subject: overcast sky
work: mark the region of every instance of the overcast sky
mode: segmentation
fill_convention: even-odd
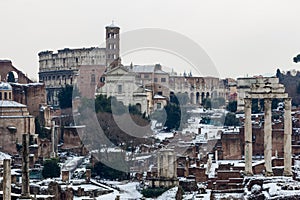
[[[98,46],[104,42],[105,26],[110,24],[113,19],[121,28],[121,33],[142,28],[160,28],[175,31],[188,37],[200,45],[213,61],[221,77],[239,77],[263,74],[275,74],[277,67],[285,71],[291,69],[299,69],[300,65],[292,62],[292,58],[300,52],[300,1],[296,0],[253,0],[249,1],[233,0],[179,0],[55,0],[47,1],[41,0],[0,0],[0,59],[10,59],[16,67],[20,69],[31,77],[37,77],[38,69],[38,52],[45,50],[55,50],[67,47],[85,47]],[[164,66],[173,67],[178,71],[190,71],[191,67],[186,63],[165,55],[160,56],[154,52],[155,56],[144,56],[151,51],[146,51],[142,54],[128,55],[122,60],[126,64],[132,62],[136,64],[148,64],[160,62]]]

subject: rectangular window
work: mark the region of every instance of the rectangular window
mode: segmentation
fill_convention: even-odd
[[[157,103],[157,109],[161,109],[161,103]]]
[[[161,78],[161,82],[166,82],[166,78]]]
[[[148,78],[147,79],[149,78],[149,74],[144,74],[144,78]]]
[[[95,74],[91,74],[91,83],[95,83]]]
[[[118,94],[122,94],[122,85],[118,85]]]
[[[154,82],[157,82],[159,80],[156,78],[154,78]]]

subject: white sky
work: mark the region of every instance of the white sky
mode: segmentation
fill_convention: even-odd
[[[11,59],[13,64],[31,77],[37,77],[38,67],[38,52],[45,50],[55,50],[67,47],[82,47],[99,46],[104,40],[104,26],[111,24],[112,18],[121,28],[121,32],[129,31],[142,28],[158,28],[172,30],[189,37],[201,46],[213,61],[222,77],[239,77],[247,75],[270,74],[275,74],[277,67],[285,71],[293,68],[298,69],[300,66],[292,62],[292,58],[300,52],[300,0],[253,0],[249,1],[233,0],[133,0],[53,0],[49,1],[41,0],[0,0],[0,59]],[[127,56],[122,60],[127,64],[131,62],[135,64],[151,64],[159,62],[163,65],[173,67],[178,71],[190,71],[191,67],[187,64],[164,54],[160,57],[156,51],[155,56],[148,56],[146,50],[143,54],[139,53]]]

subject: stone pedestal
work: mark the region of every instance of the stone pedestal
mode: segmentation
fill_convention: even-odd
[[[254,175],[253,174],[252,167],[252,128],[251,113],[251,109],[252,101],[250,98],[246,98],[244,99],[245,103],[244,111],[245,113],[245,132],[244,130],[245,138],[245,175],[250,176]]]
[[[62,181],[65,182],[69,182],[69,171],[62,171]]]
[[[264,106],[265,110],[264,121],[264,151],[265,167],[265,171],[266,171],[265,175],[268,176],[273,176],[272,167],[272,117],[271,106],[272,100],[268,98],[267,98],[265,99],[264,100]]]
[[[292,127],[291,108],[291,98],[286,98],[284,101],[285,108],[284,111],[284,173],[283,171],[284,176],[292,176],[292,156],[291,151],[292,153],[291,143]]]

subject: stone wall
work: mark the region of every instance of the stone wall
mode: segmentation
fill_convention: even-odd
[[[22,134],[27,133],[35,134],[34,133],[35,129],[34,118],[30,116],[6,116],[2,116],[0,119],[0,136],[1,140],[0,141],[1,151],[8,153],[13,154],[17,153],[16,145],[17,143],[21,144],[22,142]]]

